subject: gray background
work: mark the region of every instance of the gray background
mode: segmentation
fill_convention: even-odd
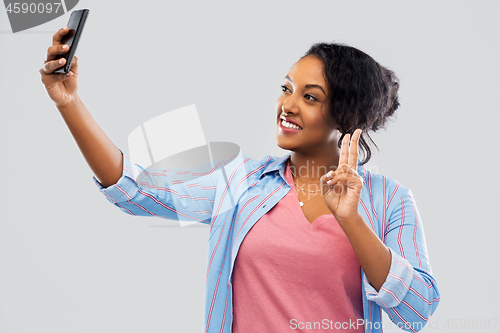
[[[232,141],[254,158],[287,153],[276,146],[275,104],[284,75],[313,42],[336,40],[359,48],[396,72],[401,80],[401,105],[397,120],[372,137],[381,149],[367,166],[397,180],[413,191],[425,228],[431,263],[443,298],[426,330],[451,331],[452,320],[467,320],[472,332],[487,320],[499,319],[497,278],[499,217],[498,140],[494,134],[499,118],[499,3],[494,1],[420,1],[412,4],[400,1],[346,1],[206,2],[154,1],[121,2],[81,0],[75,9],[90,8],[90,16],[77,54],[80,60],[80,95],[100,125],[118,147],[126,150],[128,134],[143,122],[165,112],[191,104],[196,104],[207,141]],[[5,11],[0,9],[0,63],[1,167],[2,181],[0,221],[0,332],[198,332],[202,325],[208,228],[169,228],[169,221],[129,216],[114,208],[96,189],[87,166],[56,108],[47,96],[38,74],[54,31],[66,25],[69,14],[23,33],[11,34]]]

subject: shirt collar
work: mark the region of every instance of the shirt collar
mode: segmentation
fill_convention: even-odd
[[[272,163],[267,166],[259,177],[260,178],[262,178],[265,174],[278,170],[281,176],[285,179],[284,174],[286,166],[286,163],[291,155],[291,152],[284,156],[279,158]]]

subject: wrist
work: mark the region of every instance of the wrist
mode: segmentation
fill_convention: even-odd
[[[57,109],[62,113],[64,113],[70,110],[77,108],[79,103],[81,103],[81,101],[78,95],[74,95],[70,100],[63,104],[57,103],[56,104]]]
[[[343,230],[346,231],[345,229],[348,228],[356,228],[360,225],[364,224],[365,223],[363,218],[359,212],[356,213],[358,214],[354,214],[354,215],[341,218],[336,218],[337,221]]]

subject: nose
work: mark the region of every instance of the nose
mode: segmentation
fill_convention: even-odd
[[[294,104],[293,98],[289,98],[289,99],[284,101],[281,108],[285,116],[286,115],[292,113],[297,113],[297,107],[295,102]]]
[[[284,105],[286,102],[287,101],[283,102],[282,107],[281,106],[282,111],[285,116],[287,115],[287,113],[284,109]]]

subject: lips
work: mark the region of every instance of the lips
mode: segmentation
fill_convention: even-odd
[[[298,126],[302,129],[304,128],[300,125],[300,124],[295,121],[294,121],[289,118],[282,116],[281,115],[280,119],[284,120],[290,123],[294,124]]]
[[[289,135],[296,134],[302,132],[302,129],[297,129],[285,127],[283,124],[283,118],[279,123],[279,129],[280,133],[287,135]]]

